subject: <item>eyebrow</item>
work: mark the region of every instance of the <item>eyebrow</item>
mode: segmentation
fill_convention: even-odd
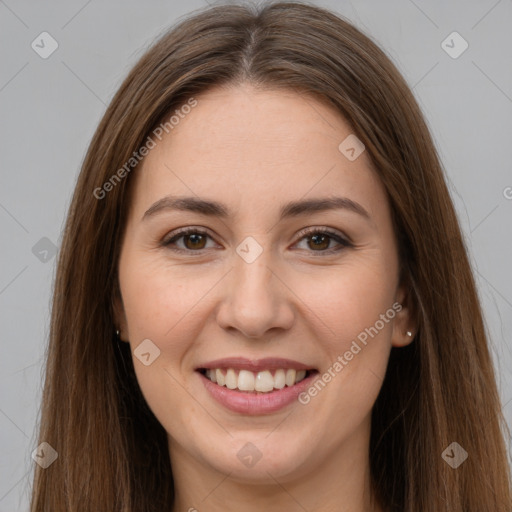
[[[371,220],[370,215],[362,205],[346,197],[327,197],[325,198],[315,198],[289,202],[281,207],[279,215],[280,220],[293,217],[297,217],[301,215],[332,210],[343,209],[358,214],[368,220]],[[166,196],[154,203],[143,215],[142,220],[152,217],[158,213],[171,210],[185,211],[192,212],[204,215],[225,218],[229,218],[231,214],[228,207],[220,202],[191,197]]]

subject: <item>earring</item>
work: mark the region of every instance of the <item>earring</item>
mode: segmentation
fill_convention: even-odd
[[[117,329],[116,330],[116,335],[119,340],[120,331]]]
[[[410,337],[412,336],[412,332],[408,331],[407,332],[406,334]]]

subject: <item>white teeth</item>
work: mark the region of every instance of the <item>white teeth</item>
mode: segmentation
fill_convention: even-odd
[[[283,369],[279,369],[275,371],[274,380],[274,387],[277,389],[281,389],[285,387],[285,372]]]
[[[299,382],[304,379],[306,375],[306,371],[304,370],[300,370],[296,372],[295,382]]]
[[[257,374],[254,389],[261,392],[268,392],[273,390],[274,386],[274,379],[270,371],[262,371]]]
[[[244,391],[251,391],[255,389],[255,377],[253,373],[249,371],[245,370],[240,370],[238,377],[238,389]]]
[[[286,371],[286,375],[285,382],[287,386],[292,386],[295,382],[296,374],[296,370],[292,369],[289,369]]]
[[[216,379],[217,383],[221,386],[224,386],[225,384],[225,377],[221,370],[219,369],[217,369],[213,371],[215,371]]]
[[[226,376],[225,383],[227,388],[232,389],[233,389],[237,388],[238,384],[238,379],[234,369],[228,369]]]
[[[282,389],[286,386],[292,386],[306,378],[306,370],[284,369],[276,369],[273,375],[271,370],[266,370],[255,373],[247,370],[237,370],[230,368],[226,370],[222,369],[207,369],[205,375],[208,379],[220,386],[225,386],[230,389],[237,389],[241,391],[255,392],[271,392],[275,389]]]

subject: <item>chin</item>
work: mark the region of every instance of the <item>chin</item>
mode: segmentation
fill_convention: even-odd
[[[272,435],[267,432],[255,432],[254,435],[246,435],[230,440],[229,445],[221,449],[221,453],[210,453],[206,450],[201,453],[203,460],[215,470],[226,475],[230,474],[230,480],[242,483],[267,484],[275,485],[276,481],[285,482],[299,478],[308,472],[312,464],[307,462],[311,455],[311,445],[299,441],[295,437],[293,444],[284,444],[277,437],[272,440]],[[307,446],[308,452],[304,451]]]

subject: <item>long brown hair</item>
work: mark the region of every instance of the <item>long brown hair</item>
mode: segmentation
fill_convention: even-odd
[[[345,118],[363,144],[388,194],[398,240],[402,280],[409,284],[411,305],[417,313],[418,331],[414,342],[404,348],[393,348],[382,389],[373,409],[370,448],[371,475],[376,494],[384,510],[407,512],[511,512],[510,474],[503,435],[508,431],[502,413],[479,300],[463,239],[436,150],[420,109],[408,86],[388,57],[366,36],[343,19],[326,10],[305,3],[279,2],[257,8],[238,5],[208,7],[169,30],[145,53],[126,78],[110,104],[92,140],[74,191],[60,250],[54,293],[39,439],[48,442],[60,455],[46,470],[35,465],[31,512],[74,512],[94,510],[140,512],[171,510],[174,492],[166,433],[149,409],[139,389],[128,344],[115,341],[113,300],[118,292],[117,266],[136,165],[114,181],[112,177],[134,155],[165,115],[212,86],[248,82],[260,87],[287,89],[321,98]],[[469,453],[466,461],[454,470],[441,455],[455,441]]]

